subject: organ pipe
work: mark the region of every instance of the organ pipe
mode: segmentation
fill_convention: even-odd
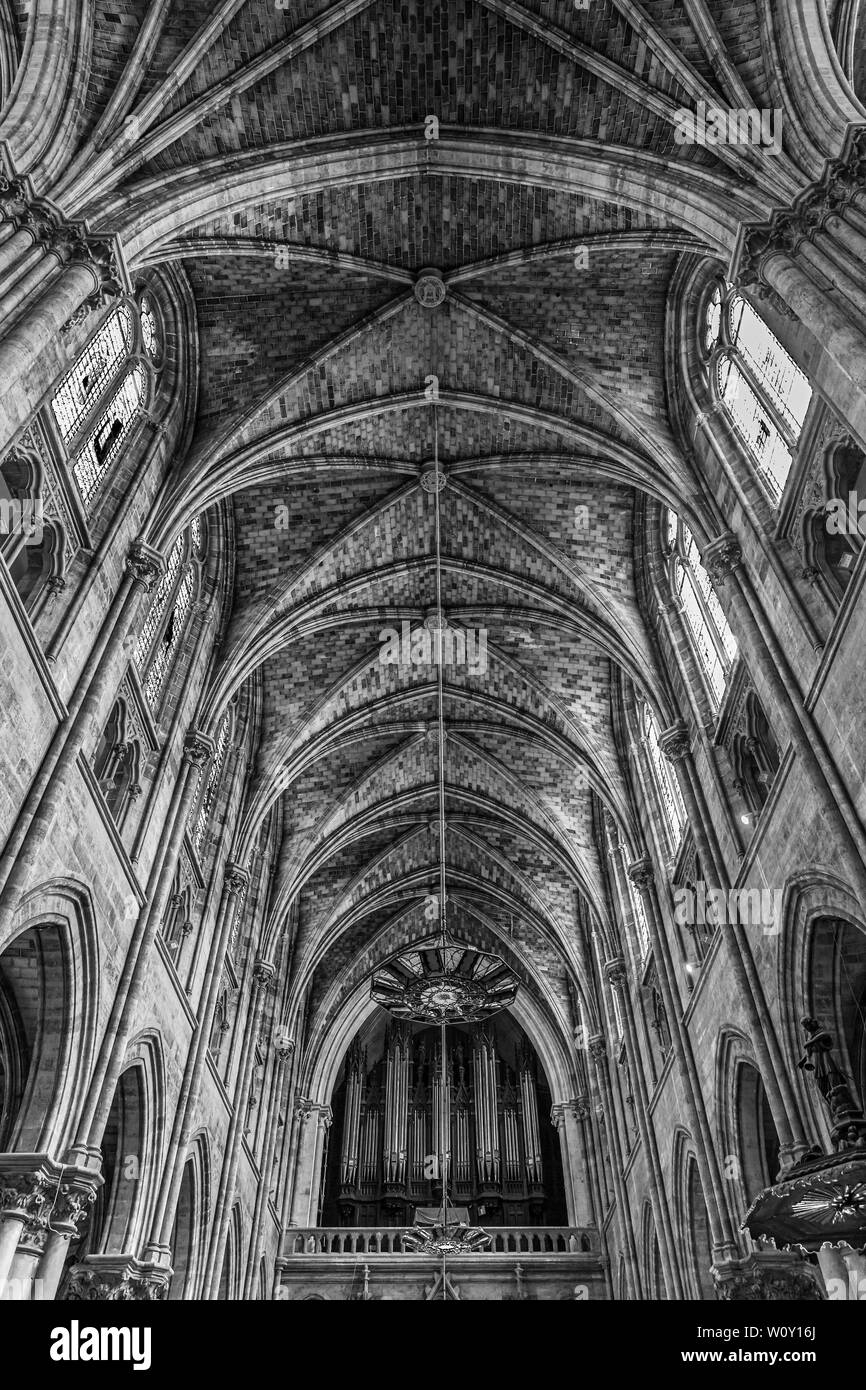
[[[364,1056],[357,1038],[349,1052],[347,1060],[345,1119],[344,1124],[340,1171],[342,1186],[353,1186],[357,1180],[359,1155],[361,1106],[366,1069]]]
[[[406,1178],[408,1106],[409,1054],[407,1033],[405,1027],[399,1025],[389,1033],[386,1057],[386,1079],[383,1148],[385,1182],[392,1184],[403,1184]]]
[[[438,1200],[436,1185],[446,1175],[450,1199],[455,1205],[483,1201],[487,1220],[538,1221],[539,1200],[544,1201],[542,1138],[535,1054],[527,1044],[513,1057],[513,1071],[497,1048],[497,1031],[489,1026],[454,1033],[446,1041],[446,1064],[443,1077],[441,1038],[431,1032],[420,1035],[402,1022],[390,1025],[381,1058],[367,1072],[367,1056],[358,1043],[349,1050],[344,1073],[344,1110],[340,1152],[335,1157],[332,1182],[338,1187],[341,1218],[349,1224],[403,1221],[398,1202],[406,1203],[405,1219],[410,1219],[412,1202],[422,1206]]]
[[[433,1100],[432,1111],[432,1133],[433,1143],[432,1148],[437,1158],[437,1172],[440,1177],[447,1169],[449,1160],[451,1119],[450,1114],[450,1089],[446,1069],[443,1088],[443,1073],[441,1044],[437,1048],[432,1089]]]
[[[520,1083],[522,1106],[526,1173],[531,1184],[538,1185],[542,1184],[542,1165],[535,1078],[528,1054],[524,1054],[520,1072]]]
[[[483,1031],[478,1034],[474,1051],[474,1059],[477,1163],[482,1182],[499,1182],[500,1154],[498,1123],[496,1072],[496,1057],[492,1036]]]

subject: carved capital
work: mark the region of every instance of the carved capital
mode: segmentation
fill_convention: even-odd
[[[276,1031],[273,1042],[276,1062],[281,1065],[285,1063],[294,1055],[296,1048],[295,1040],[289,1035],[286,1029],[281,1028]]]
[[[51,1225],[53,1229],[64,1228],[63,1233],[76,1238],[80,1235],[96,1199],[96,1186],[80,1182],[68,1183],[61,1182],[57,1194],[51,1214]]]
[[[824,1301],[824,1295],[815,1278],[808,1270],[775,1266],[764,1269],[759,1267],[712,1269],[717,1298],[722,1301]]]
[[[646,856],[632,862],[627,868],[627,874],[629,878],[642,893],[649,893],[654,886],[655,878],[651,861]]]
[[[616,990],[620,992],[624,991],[626,985],[627,979],[626,969],[624,959],[620,956],[606,962],[604,967],[607,978],[609,982]]]
[[[79,1236],[96,1197],[96,1192],[103,1180],[96,1174],[76,1174],[72,1169],[72,1178],[63,1182],[53,1172],[43,1169],[11,1176],[3,1175],[0,1191],[0,1215],[18,1217],[23,1221],[21,1240],[29,1250],[42,1252],[50,1233],[68,1237]]]
[[[551,1122],[558,1132],[565,1123],[565,1119],[570,1114],[576,1121],[583,1121],[588,1117],[589,1108],[586,1096],[582,1095],[563,1102],[554,1104],[551,1108]]]
[[[256,960],[253,970],[253,974],[254,988],[259,989],[266,987],[275,975],[275,964],[260,958]]]
[[[165,572],[165,562],[162,555],[137,541],[131,546],[125,562],[126,568],[133,578],[133,582],[149,592],[155,583]]]
[[[702,562],[716,588],[722,587],[734,570],[742,564],[742,551],[739,542],[732,533],[727,533],[709,544],[703,553]]]
[[[606,1040],[604,1036],[599,1034],[594,1036],[589,1039],[588,1046],[589,1051],[596,1063],[601,1063],[606,1057]]]
[[[296,1100],[295,1109],[295,1117],[303,1124],[313,1118],[325,1128],[330,1126],[332,1119],[332,1111],[330,1105],[322,1105],[307,1098],[299,1095]]]
[[[84,1262],[71,1266],[62,1290],[58,1297],[62,1300],[75,1301],[159,1301],[167,1298],[170,1272],[146,1273],[128,1269],[117,1269],[93,1268]]]
[[[680,722],[659,733],[658,746],[663,755],[669,762],[674,763],[684,760],[688,756],[690,749],[689,736],[684,724]]]
[[[192,729],[188,731],[184,739],[183,752],[185,760],[199,768],[205,765],[214,752],[214,744],[212,739],[197,730]]]
[[[227,893],[231,896],[236,896],[249,884],[250,876],[247,870],[233,861],[228,861],[225,867],[224,880]]]
[[[3,1185],[0,1189],[0,1216],[17,1216],[29,1223],[39,1221],[45,1209],[49,1207],[54,1193],[54,1185],[47,1174],[40,1172],[29,1172],[15,1175],[11,1177],[4,1175],[2,1179]]]

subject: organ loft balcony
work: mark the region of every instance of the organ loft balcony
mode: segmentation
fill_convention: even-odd
[[[304,1102],[295,1133],[299,1159],[296,1194],[279,1261],[276,1297],[287,1299],[598,1299],[610,1296],[597,1216],[602,1203],[591,1194],[584,1154],[579,1106],[554,1103],[543,1063],[513,1016],[505,1012],[482,1024],[458,1023],[445,1030],[396,1021],[378,1009],[351,1041],[328,1107]]]
[[[567,1226],[504,1226],[487,1228],[489,1247],[464,1253],[410,1250],[406,1231],[392,1227],[317,1227],[287,1231],[283,1255],[277,1262],[278,1280],[277,1297],[284,1300],[363,1301],[507,1301],[560,1300],[595,1301],[608,1298],[607,1265],[596,1229]]]

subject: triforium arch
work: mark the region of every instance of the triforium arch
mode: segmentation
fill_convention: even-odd
[[[429,1298],[440,1248],[414,1222],[459,1208],[480,1230],[441,1286],[442,1297],[663,1299],[821,1291],[802,1261],[739,1229],[761,1194],[860,1134],[866,1059],[863,1029],[866,852],[859,697],[866,525],[866,74],[862,4],[806,0],[772,6],[553,1],[543,25],[527,0],[477,4],[322,0],[314,15],[246,0],[157,3],[119,23],[92,0],[0,5],[0,468],[0,1192],[0,1283],[49,1298]],[[369,1195],[356,1192],[345,1130],[379,1092],[396,1132],[433,1147],[435,1088],[463,1128],[449,1188],[412,1172],[398,1199],[379,1135]],[[455,1017],[437,1081],[434,1020],[404,1018],[414,979],[450,1000],[485,995],[490,976],[509,982],[491,1017]],[[431,1158],[395,1145],[397,1168]]]

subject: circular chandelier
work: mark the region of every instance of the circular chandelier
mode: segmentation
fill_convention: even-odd
[[[423,1023],[481,1023],[512,1003],[517,991],[517,980],[509,968],[499,957],[487,952],[455,944],[439,942],[409,949],[392,959],[374,973],[371,992],[373,999],[397,1018]]]

